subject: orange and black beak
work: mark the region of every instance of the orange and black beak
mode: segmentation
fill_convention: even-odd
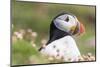
[[[76,27],[73,33],[73,35],[77,34],[75,35],[80,35],[85,33],[85,28],[83,24],[79,22],[78,22]]]

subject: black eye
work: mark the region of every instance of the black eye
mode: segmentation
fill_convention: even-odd
[[[65,21],[69,22],[67,21],[69,21],[69,17],[67,17]]]

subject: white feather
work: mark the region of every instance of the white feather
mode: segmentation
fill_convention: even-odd
[[[74,61],[74,60],[78,60],[78,58],[80,55],[80,53],[78,49],[74,39],[70,36],[66,36],[62,38],[54,41],[46,46],[44,50],[43,48],[41,51],[42,54],[46,54],[47,55],[56,57],[58,53],[57,54],[57,50],[59,50],[59,57],[63,57],[64,59],[64,61],[68,61],[69,58]],[[55,48],[53,47],[56,46]]]
[[[75,20],[78,19],[70,15],[65,14],[65,15],[60,16],[55,19],[54,22],[55,26],[59,29],[63,31],[68,32],[72,29],[70,28],[77,25],[77,21]],[[69,17],[69,21],[68,22],[65,20],[68,16]]]

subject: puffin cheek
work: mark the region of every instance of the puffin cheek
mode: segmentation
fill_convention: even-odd
[[[70,28],[73,33],[74,31],[76,26],[73,26]]]

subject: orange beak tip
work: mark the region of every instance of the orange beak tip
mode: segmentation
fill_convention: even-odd
[[[80,34],[84,34],[85,32],[85,28],[83,24],[81,22],[80,25]]]

